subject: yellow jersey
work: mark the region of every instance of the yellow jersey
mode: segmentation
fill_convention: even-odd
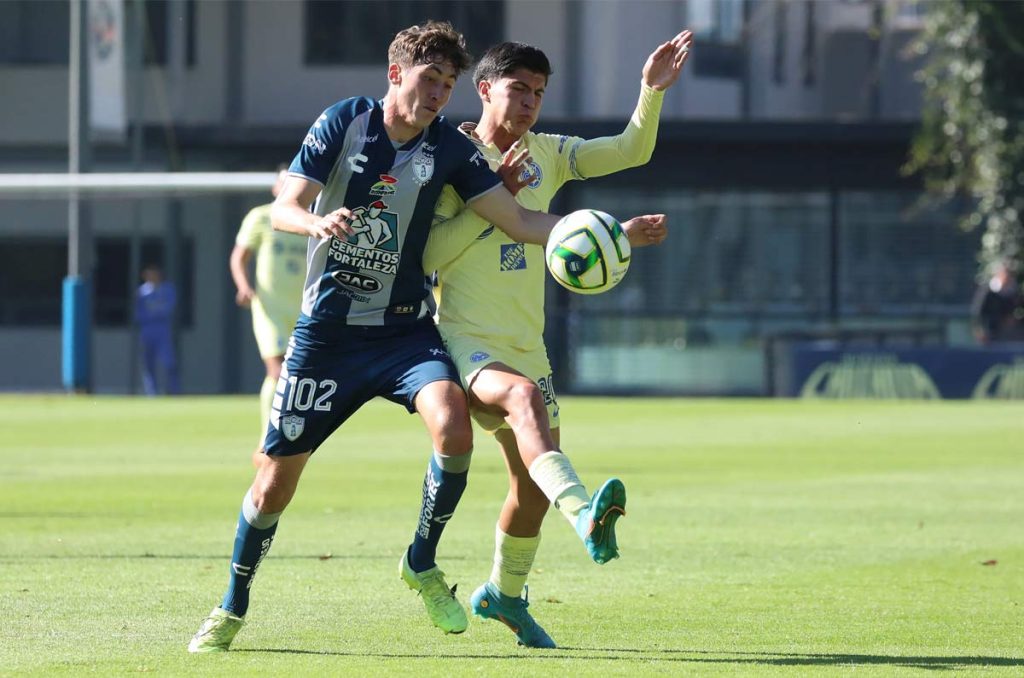
[[[437,321],[444,337],[455,333],[487,338],[491,343],[527,352],[543,347],[545,262],[543,246],[517,242],[466,207],[452,187],[446,186],[436,206],[434,221],[424,255],[424,271],[437,271],[439,284]],[[557,191],[568,181],[600,176],[646,163],[653,152],[663,94],[643,85],[638,105],[625,130],[617,136],[586,140],[581,137],[527,132],[520,141],[529,149],[531,183],[518,192],[516,200],[527,209],[546,211]],[[493,170],[501,163],[502,153],[494,144],[485,144],[474,134],[475,124],[466,123],[459,129],[473,141]]]
[[[264,313],[276,322],[293,324],[299,315],[305,279],[308,237],[273,230],[270,218],[271,204],[256,207],[249,211],[242,223],[236,237],[236,244],[254,253],[256,258],[254,287],[256,294],[255,304],[259,305]]]

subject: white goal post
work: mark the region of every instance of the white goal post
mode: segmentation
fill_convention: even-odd
[[[0,173],[0,198],[20,198],[74,196],[118,197],[133,196],[182,195],[225,193],[267,192],[273,185],[277,176],[276,172],[122,172],[118,173]]]

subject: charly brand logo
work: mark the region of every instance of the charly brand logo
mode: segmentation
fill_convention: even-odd
[[[1008,399],[1019,400],[1024,399],[1024,358],[1018,358],[1011,364],[997,364],[988,369],[981,378],[972,393],[972,398],[979,399]]]
[[[896,355],[874,354],[870,355],[843,355],[839,362],[824,362],[814,370],[801,389],[800,397],[813,398],[938,399],[942,397],[937,387],[923,368],[913,363],[900,363]]]

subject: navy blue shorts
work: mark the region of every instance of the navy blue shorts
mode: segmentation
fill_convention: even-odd
[[[338,326],[329,327],[302,317],[294,330],[274,398],[264,445],[267,455],[288,456],[316,450],[333,432],[365,403],[378,395],[407,407],[410,413],[415,412],[415,399],[420,390],[433,381],[446,380],[460,384],[459,376],[432,321],[428,319],[407,325],[378,327]]]

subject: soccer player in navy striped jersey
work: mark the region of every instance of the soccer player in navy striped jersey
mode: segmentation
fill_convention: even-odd
[[[445,183],[452,186],[469,207],[522,242],[543,243],[558,217],[521,208],[468,139],[440,115],[458,76],[470,63],[463,37],[447,23],[431,22],[399,32],[389,48],[388,91],[382,100],[359,97],[342,100],[325,111],[311,127],[289,170],[290,176],[274,204],[272,218],[275,229],[308,236],[307,273],[301,309],[275,395],[264,447],[267,456],[243,502],[235,539],[228,589],[221,604],[206,618],[188,647],[191,652],[226,651],[244,621],[254,574],[272,544],[279,517],[292,498],[306,462],[323,441],[366,401],[380,395],[421,415],[434,447],[423,486],[423,503],[413,542],[400,561],[402,579],[421,595],[433,623],[447,633],[460,633],[467,627],[466,615],[434,561],[438,540],[465,487],[472,442],[467,403],[458,374],[435,329],[429,308],[422,257],[436,202]],[[659,240],[664,226],[657,220],[640,217],[623,224],[636,246]]]

